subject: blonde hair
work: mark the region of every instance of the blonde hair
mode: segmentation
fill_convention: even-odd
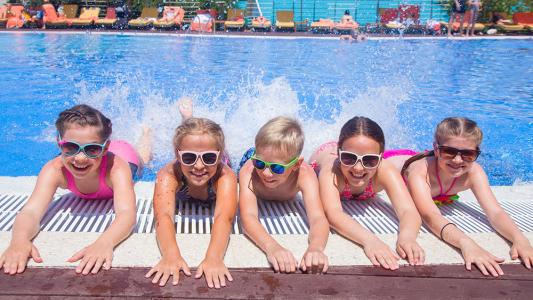
[[[178,151],[180,147],[181,143],[185,136],[190,135],[197,135],[206,134],[213,138],[217,145],[217,149],[220,153],[224,153],[225,149],[225,141],[224,134],[221,127],[216,123],[208,119],[204,118],[189,118],[176,128],[175,133],[173,139],[173,145],[176,158],[179,156]]]
[[[304,133],[299,123],[294,119],[286,117],[277,117],[270,120],[264,125],[260,129],[255,138],[255,145],[256,149],[271,147],[283,153],[292,158],[300,155],[302,152],[304,144]]]
[[[434,136],[434,142],[438,145],[451,137],[463,137],[474,141],[478,150],[482,141],[483,135],[482,130],[478,127],[476,122],[470,119],[462,117],[449,117],[441,121],[437,127]],[[434,150],[426,152],[423,152],[413,156],[406,161],[401,171],[403,176],[410,164],[425,157],[435,156]]]

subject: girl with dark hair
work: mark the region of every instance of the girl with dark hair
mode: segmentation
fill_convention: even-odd
[[[416,241],[421,224],[421,219],[397,168],[388,158],[399,155],[413,155],[410,151],[397,150],[385,151],[385,140],[383,132],[379,125],[367,117],[354,117],[342,127],[338,142],[329,142],[321,146],[311,157],[311,164],[315,170],[319,174],[320,194],[326,214],[331,226],[339,233],[362,246],[367,256],[374,265],[379,265],[387,269],[397,269],[399,257],[383,242],[344,211],[341,204],[341,200],[365,201],[375,197],[377,192],[385,190],[389,197],[399,220],[399,233],[396,248],[397,253],[412,265],[421,265],[424,261],[424,251]]]
[[[496,277],[504,273],[499,265],[504,260],[489,253],[442,215],[438,207],[457,201],[459,197],[456,193],[471,189],[495,230],[513,244],[510,251],[512,260],[520,258],[529,270],[533,263],[533,249],[529,241],[519,230],[513,221],[498,203],[491,189],[486,175],[482,167],[476,161],[480,153],[480,146],[482,139],[482,132],[475,122],[466,118],[446,118],[437,127],[434,139],[433,150],[415,155],[406,161],[401,172],[406,180],[408,188],[423,219],[433,233],[445,242],[459,249],[463,256],[467,269],[471,271],[471,265],[475,264],[484,275],[491,275]]]
[[[39,231],[39,224],[58,187],[69,190],[82,199],[96,200],[113,198],[115,217],[112,223],[96,241],[73,255],[67,262],[81,261],[75,272],[84,274],[97,273],[102,267],[108,270],[111,266],[114,247],[129,235],[135,223],[136,211],[134,181],[142,171],[142,159],[129,144],[123,141],[111,141],[112,122],[99,111],[87,105],[77,105],[60,113],[55,123],[57,131],[57,144],[61,154],[50,161],[40,170],[35,188],[24,207],[17,216],[13,227],[11,244],[0,257],[0,268],[4,268],[5,273],[14,274],[23,272],[30,257],[36,262],[43,261],[32,241]],[[151,156],[145,135],[143,149],[145,160]]]

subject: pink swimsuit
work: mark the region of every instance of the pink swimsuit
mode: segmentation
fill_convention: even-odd
[[[458,177],[454,178],[448,189],[444,192],[443,193],[443,189],[439,174],[438,167],[437,159],[435,157],[436,176],[439,186],[439,195],[432,197],[435,204],[439,206],[441,205],[450,204],[459,199],[459,196],[456,194],[448,195],[448,192],[452,189],[458,178]]]
[[[94,193],[86,194],[81,193],[77,187],[73,176],[66,168],[62,168],[64,174],[67,182],[67,189],[79,197],[83,199],[95,200],[98,199],[108,199],[113,198],[113,189],[106,184],[106,177],[108,161],[108,155],[104,155],[102,159],[98,176],[99,186],[98,190]],[[114,140],[110,142],[108,151],[128,162],[132,171],[132,174],[134,181],[142,176],[142,166],[139,158],[134,148],[127,142],[119,140]]]

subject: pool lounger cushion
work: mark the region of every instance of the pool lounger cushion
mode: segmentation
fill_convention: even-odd
[[[144,7],[143,9],[140,17],[136,19],[132,20],[129,21],[128,24],[130,27],[134,27],[138,28],[143,27],[147,27],[157,20],[158,14],[158,8],[154,7]]]
[[[330,19],[319,19],[319,21],[313,22],[311,23],[310,27],[312,30],[319,31],[323,30],[324,31],[330,31],[335,27],[335,23]]]
[[[156,28],[165,28],[180,27],[182,23],[184,18],[185,12],[182,7],[174,6],[165,6],[163,10],[163,17],[153,22],[153,26]]]
[[[230,28],[233,29],[240,29],[244,28],[245,23],[244,16],[244,11],[239,9],[230,9],[227,14],[227,19],[224,23],[225,30]]]
[[[100,8],[98,7],[91,7],[87,8],[82,8],[80,15],[78,18],[72,20],[71,26],[76,27],[88,26],[93,24],[96,19],[97,21],[100,12]]]

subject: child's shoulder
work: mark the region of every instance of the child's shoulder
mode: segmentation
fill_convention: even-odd
[[[176,178],[175,171],[174,172],[176,162],[175,160],[173,161],[168,163],[161,168],[157,173],[157,178],[160,179],[171,177]]]
[[[62,174],[63,163],[60,156],[57,156],[49,161],[43,166],[42,171],[43,172],[49,173],[51,172],[55,173]]]
[[[233,170],[228,165],[224,164],[222,164],[222,168],[220,172],[221,177],[228,178],[228,179],[237,181],[237,176]]]

